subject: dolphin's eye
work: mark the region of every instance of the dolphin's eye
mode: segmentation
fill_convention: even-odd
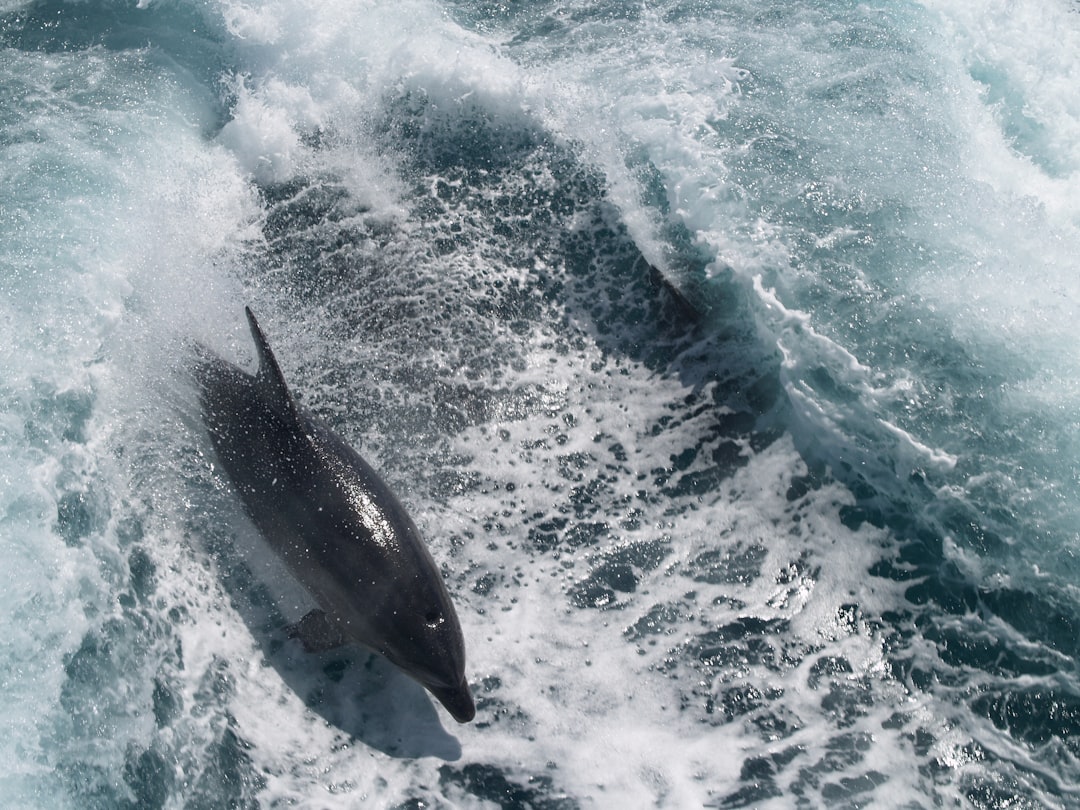
[[[439,612],[435,610],[431,610],[426,613],[424,617],[425,622],[428,626],[433,628],[442,622],[442,618]]]

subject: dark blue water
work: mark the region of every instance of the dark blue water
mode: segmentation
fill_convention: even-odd
[[[1079,800],[1080,496],[1080,194],[1080,13],[1066,0],[1038,3],[473,3],[7,2],[0,3],[0,550],[0,665],[4,726],[0,804],[40,808],[319,807],[1069,807]],[[478,718],[459,727],[405,676],[357,648],[308,655],[284,631],[308,599],[270,560],[214,461],[190,377],[193,339],[251,364],[242,306],[254,307],[294,388],[377,466],[410,509],[444,572],[463,624]]]

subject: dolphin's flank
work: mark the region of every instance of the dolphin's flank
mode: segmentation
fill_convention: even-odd
[[[459,723],[471,721],[476,712],[465,674],[465,648],[459,622],[441,577],[414,524],[398,500],[368,464],[332,430],[293,399],[270,348],[250,309],[245,309],[259,357],[258,372],[253,376],[203,349],[196,367],[204,421],[220,461],[238,492],[248,514],[266,540],[320,605],[324,636],[359,643],[384,656],[433,694]]]

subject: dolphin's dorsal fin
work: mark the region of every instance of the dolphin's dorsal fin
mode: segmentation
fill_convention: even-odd
[[[296,416],[296,406],[268,342],[260,327],[250,307],[245,307],[245,312],[256,345],[259,362],[255,380],[255,384],[263,397],[280,415],[292,417]]]

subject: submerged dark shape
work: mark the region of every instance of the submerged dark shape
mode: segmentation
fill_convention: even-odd
[[[476,712],[465,676],[464,644],[458,619],[438,570],[406,510],[370,466],[332,430],[295,402],[250,308],[245,310],[259,355],[259,368],[254,376],[202,349],[196,369],[204,421],[221,463],[239,493],[247,511],[264,538],[323,609],[310,613],[300,624],[301,632],[321,637],[321,647],[344,641],[358,643],[378,652],[431,692],[459,723],[469,722]]]

